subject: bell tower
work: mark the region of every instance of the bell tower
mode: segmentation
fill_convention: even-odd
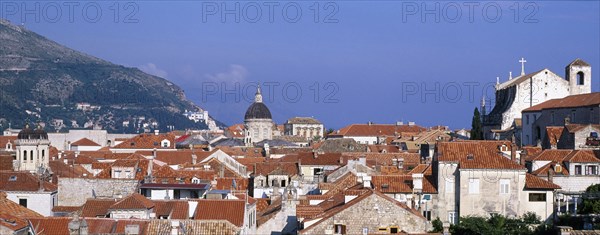
[[[570,95],[574,95],[581,94],[591,93],[591,66],[586,62],[578,58],[565,67],[565,77],[569,84],[569,89]]]

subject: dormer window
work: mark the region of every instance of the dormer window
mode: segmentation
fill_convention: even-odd
[[[161,146],[164,148],[166,148],[170,147],[170,141],[165,139],[161,141]]]
[[[554,170],[554,171],[558,173],[561,172],[562,172],[562,166],[560,165],[555,165]]]
[[[16,175],[12,175],[11,177],[10,175],[9,181],[14,182],[17,180],[17,176]]]

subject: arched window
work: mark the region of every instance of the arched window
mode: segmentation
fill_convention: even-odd
[[[34,151],[32,149],[30,152],[30,158],[33,162],[34,158],[34,153],[33,155]]]
[[[42,150],[41,154],[42,158],[43,160],[45,156],[45,150]]]
[[[577,73],[577,85],[584,85],[584,73],[580,71],[580,72]]]
[[[27,152],[25,149],[23,152],[23,158],[22,158],[25,162],[27,159]]]

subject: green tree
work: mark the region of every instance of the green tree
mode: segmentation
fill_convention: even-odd
[[[436,219],[432,221],[432,225],[433,229],[429,232],[432,233],[439,233],[443,232],[443,224],[439,218],[438,216]]]
[[[582,200],[583,205],[581,210],[580,212],[584,214],[599,214],[600,212],[600,184],[596,184],[589,186],[586,190],[586,192]]]
[[[474,110],[474,114],[472,120],[471,134],[470,139],[473,140],[481,140],[483,139],[483,135],[481,119],[479,110],[476,107]]]

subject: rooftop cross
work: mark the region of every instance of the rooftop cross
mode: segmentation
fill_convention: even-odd
[[[521,75],[525,75],[524,69],[524,65],[527,61],[522,57],[521,60],[518,61],[522,64],[522,68]]]

